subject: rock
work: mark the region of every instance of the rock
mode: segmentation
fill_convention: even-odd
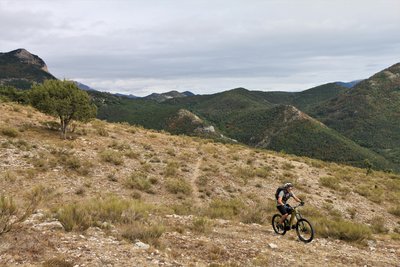
[[[150,248],[150,245],[146,244],[142,242],[139,241],[135,243],[135,247],[137,248],[146,250]]]
[[[271,249],[276,249],[279,247],[277,245],[273,243],[270,243],[268,244]]]
[[[62,224],[58,221],[52,221],[50,222],[45,222],[38,224],[33,227],[34,228],[41,231],[46,230],[64,230],[64,228]]]

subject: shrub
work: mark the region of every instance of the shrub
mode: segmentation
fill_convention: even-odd
[[[121,154],[117,152],[110,150],[104,150],[104,151],[100,153],[100,155],[101,159],[105,162],[113,163],[115,165],[122,165],[123,163],[124,162]]]
[[[192,192],[192,188],[190,184],[185,180],[181,178],[169,178],[166,183],[166,187],[169,192],[175,194],[181,193],[185,195],[190,195]]]
[[[383,217],[375,216],[370,221],[372,231],[377,234],[386,233],[389,231],[385,226],[384,224],[385,220]]]
[[[335,177],[332,177],[328,176],[326,177],[321,177],[319,181],[320,185],[336,190],[340,190],[339,180]]]
[[[390,213],[396,216],[400,217],[400,205],[397,205],[397,206],[390,209],[389,208],[389,213]]]
[[[208,217],[213,218],[231,219],[239,215],[244,206],[243,202],[239,199],[235,198],[236,199],[214,199],[209,205],[209,206],[205,212],[205,213]]]
[[[138,171],[134,172],[128,178],[126,182],[127,186],[132,189],[136,189],[147,192],[151,192],[152,183],[151,182],[148,178],[146,174],[142,172]]]
[[[62,257],[59,257],[51,259],[45,261],[42,265],[42,267],[71,267],[75,266],[74,264],[66,260]]]
[[[165,176],[169,177],[171,176],[175,176],[177,174],[178,170],[178,163],[176,162],[168,162],[166,168],[165,172]]]
[[[3,128],[0,130],[1,134],[3,134],[5,136],[9,137],[14,138],[19,136],[19,134],[18,130],[14,128],[9,127],[7,128]]]
[[[3,195],[0,196],[0,235],[10,231],[14,226],[26,220],[35,210],[39,204],[42,199],[43,195],[44,187],[39,186],[32,189],[26,196],[26,203],[24,203],[24,208],[18,207],[15,203],[11,197],[7,197]]]
[[[211,231],[211,222],[205,217],[198,217],[193,219],[190,229],[198,233],[207,233]]]
[[[123,154],[127,157],[131,159],[138,159],[140,157],[140,153],[136,152],[132,151],[134,150],[129,149]]]
[[[314,224],[315,228],[315,232],[319,234],[322,237],[328,238],[329,237],[346,241],[353,242],[359,242],[371,238],[372,231],[365,225],[351,222],[342,220],[333,220],[323,217],[318,218],[314,217],[312,220]]]
[[[255,171],[255,175],[261,178],[268,178],[269,174],[270,176],[271,171],[271,167],[267,166],[263,166],[265,167],[257,168]]]
[[[255,172],[253,168],[251,167],[238,167],[236,170],[235,176],[241,179],[246,185],[248,181],[248,180],[254,177],[255,176]]]
[[[158,240],[165,231],[165,227],[161,224],[158,223],[150,225],[147,225],[142,222],[133,222],[133,223],[123,226],[122,233],[122,237],[134,242],[138,240],[142,241],[142,242],[154,245],[158,245]]]
[[[384,190],[375,186],[367,185],[361,185],[355,189],[355,192],[378,204],[382,202],[384,195]]]
[[[108,131],[104,128],[97,128],[96,130],[97,134],[104,137],[108,137],[109,135]]]
[[[104,199],[97,199],[86,200],[85,202],[73,203],[60,206],[56,210],[56,217],[63,225],[66,231],[79,230],[85,230],[91,226],[101,226],[102,222],[117,223],[131,223],[134,221],[146,218],[149,211],[153,210],[153,207],[137,200],[126,200],[115,197],[109,197]]]
[[[253,207],[249,207],[244,209],[240,215],[240,218],[241,222],[248,224],[255,223],[259,224],[263,224],[265,220],[265,214],[266,214],[263,208],[254,206]]]

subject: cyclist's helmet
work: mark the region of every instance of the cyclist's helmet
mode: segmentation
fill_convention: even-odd
[[[287,189],[293,187],[293,184],[291,183],[286,183],[285,185],[284,183],[284,188]]]

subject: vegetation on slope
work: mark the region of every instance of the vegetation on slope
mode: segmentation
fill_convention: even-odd
[[[374,150],[398,165],[400,164],[400,129],[399,119],[400,109],[400,64],[396,64],[389,68],[374,75],[370,78],[361,82],[349,91],[338,96],[325,104],[321,105],[313,110],[312,114],[330,127],[364,147]]]
[[[61,140],[56,132],[46,126],[46,122],[53,119],[27,106],[0,103],[0,151],[2,158],[8,158],[0,164],[0,185],[7,196],[12,196],[18,204],[26,195],[25,189],[40,185],[42,200],[35,215],[4,236],[1,263],[9,263],[17,258],[31,264],[40,264],[48,255],[65,256],[76,264],[94,263],[101,254],[103,262],[106,255],[112,255],[106,262],[125,265],[133,261],[146,265],[148,257],[169,263],[186,265],[195,261],[201,264],[229,264],[256,266],[279,263],[286,264],[287,260],[277,260],[280,251],[271,250],[266,258],[264,249],[272,242],[279,242],[279,246],[290,247],[293,255],[304,255],[291,232],[280,238],[269,231],[271,215],[276,212],[274,194],[277,187],[287,181],[295,182],[297,195],[306,201],[304,215],[311,220],[317,230],[316,242],[309,244],[309,263],[320,263],[320,255],[332,255],[332,247],[346,254],[339,257],[344,264],[357,260],[363,264],[371,264],[384,261],[389,265],[399,259],[387,257],[385,253],[361,259],[347,251],[370,252],[368,239],[386,240],[381,244],[389,249],[396,244],[398,227],[396,213],[400,204],[400,176],[375,171],[366,176],[366,170],[349,167],[230,144],[226,145],[209,140],[171,135],[124,124],[114,124],[97,121],[78,125],[70,140]],[[137,249],[138,240],[151,246],[149,252]],[[351,243],[332,242],[324,237],[342,240]],[[49,225],[58,226],[49,230]],[[204,253],[199,255],[199,246]],[[329,244],[324,248],[322,242]]]

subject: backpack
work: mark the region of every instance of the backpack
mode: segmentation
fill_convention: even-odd
[[[283,187],[278,187],[278,189],[276,191],[275,196],[276,200],[278,200],[278,196],[281,191],[286,189]]]

